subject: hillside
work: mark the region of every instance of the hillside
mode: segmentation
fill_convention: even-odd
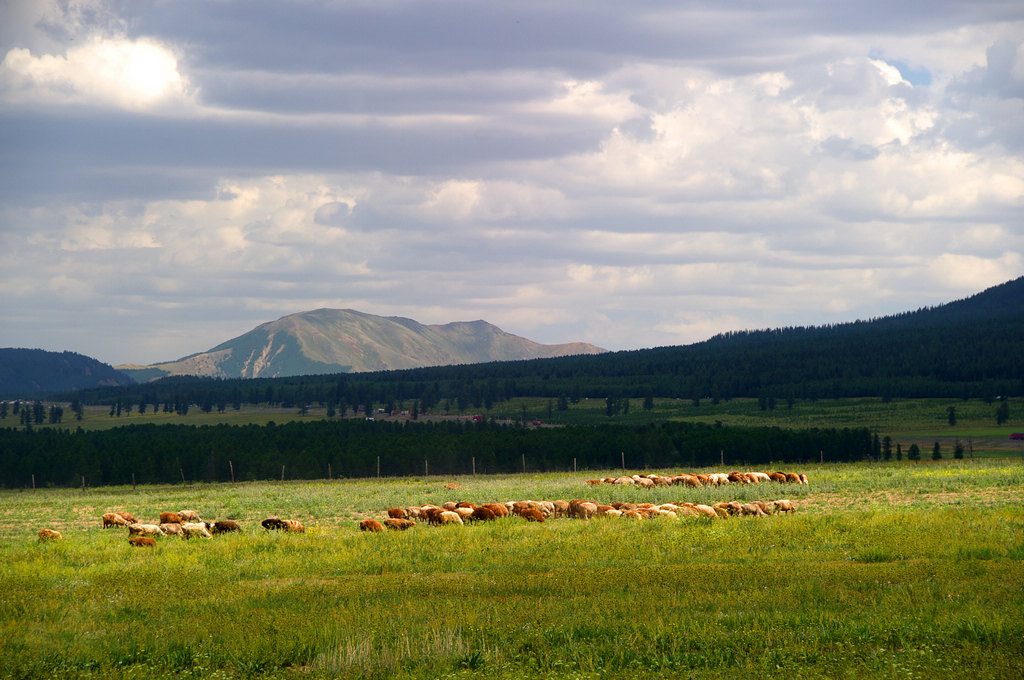
[[[0,353],[0,396],[14,395],[21,396],[54,391],[73,391],[99,387],[125,385],[132,383],[132,379],[108,365],[86,356],[72,352],[54,352],[37,349],[13,348],[1,348]]]
[[[819,327],[793,328],[727,333],[698,344],[590,355],[416,368],[402,370],[254,380],[171,377],[131,388],[93,390],[89,399],[107,405],[117,398],[176,404],[258,403],[288,406],[319,401],[347,405],[418,403],[423,410],[450,403],[459,409],[486,407],[525,395],[574,401],[584,398],[608,399],[610,410],[615,408],[614,400],[632,397],[662,397],[692,400],[718,400],[745,397],[764,399],[768,408],[786,405],[789,400],[873,396],[887,398],[984,398],[1024,395],[1024,277],[953,303],[878,319]]]
[[[585,343],[543,345],[508,333],[484,321],[458,322],[441,325],[425,325],[403,317],[382,317],[351,310],[319,309],[283,317],[203,352],[174,361],[155,364],[147,367],[125,366],[119,368],[140,381],[171,375],[190,375],[229,378],[277,377],[390,370],[599,353],[606,351]]]

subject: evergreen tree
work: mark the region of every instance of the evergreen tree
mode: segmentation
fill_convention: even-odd
[[[907,456],[908,460],[916,461],[920,461],[920,450],[919,446],[914,442],[909,448]]]
[[[962,443],[958,439],[955,444],[954,453],[954,458],[960,460],[964,458],[964,453],[965,449]]]
[[[932,460],[941,460],[942,458],[941,450],[940,445],[937,440],[934,444],[932,454]]]
[[[882,452],[884,460],[887,461],[891,460],[893,452],[892,451],[892,440],[890,436],[886,435],[882,441]]]
[[[901,443],[897,443],[897,446],[895,456],[897,461],[901,461],[903,457],[902,448],[902,447]]]

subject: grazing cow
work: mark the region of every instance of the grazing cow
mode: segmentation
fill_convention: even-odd
[[[418,506],[411,506],[406,508],[405,512],[407,518],[412,519],[419,519],[422,515],[422,509]]]
[[[179,513],[169,512],[161,512],[159,518],[159,524],[177,523],[179,524],[184,522]]]
[[[629,476],[621,476],[615,479],[610,483],[617,485],[636,485],[636,480]]]
[[[283,524],[283,528],[286,532],[305,533],[306,530],[304,526],[300,521],[291,519],[282,520]]]
[[[439,523],[443,525],[450,524],[454,524],[463,525],[464,523],[461,517],[457,512],[449,510],[442,510],[439,515]]]
[[[185,522],[181,524],[184,538],[202,537],[207,538],[212,538],[212,535],[206,523],[198,522]]]
[[[132,513],[124,511],[120,511],[115,514],[121,515],[120,516],[129,523],[137,523],[138,521]]]
[[[52,541],[59,541],[62,537],[58,531],[47,528],[43,528],[38,533],[38,542],[41,543]]]
[[[379,521],[372,519],[365,519],[359,522],[360,530],[364,532],[384,532],[384,527]]]
[[[163,530],[165,535],[173,535],[181,537],[184,537],[184,532],[180,523],[170,523],[166,524],[160,525],[161,529]]]
[[[586,480],[586,484],[590,486],[596,486],[601,484],[605,481],[602,479],[589,479],[591,480]]]
[[[475,508],[463,507],[458,507],[454,510],[463,520],[470,518]]]
[[[655,482],[651,479],[647,478],[640,478],[634,481],[636,485],[642,488],[652,488],[655,486]]]
[[[122,515],[115,513],[107,513],[102,516],[102,525],[104,529],[117,526],[126,526],[132,522],[127,521]]]
[[[718,514],[713,507],[709,506],[705,504],[695,504],[691,507],[701,515],[714,519],[720,518]]]
[[[494,513],[496,518],[502,518],[510,516],[509,509],[504,505],[497,503],[486,503],[479,506],[488,509]]]
[[[787,480],[786,474],[779,472],[773,472],[768,475],[772,481],[779,483],[785,483]]]
[[[524,520],[543,523],[545,520],[543,513],[536,508],[526,508],[519,514]]]
[[[423,510],[423,516],[426,517],[428,524],[432,525],[441,524],[441,513],[445,511],[440,508],[434,507],[430,507]]]
[[[135,523],[128,526],[129,536],[134,536],[138,535],[147,536],[163,536],[165,533],[161,526],[157,525]]]
[[[800,478],[798,474],[792,473],[786,473],[786,479],[787,483],[793,483],[800,484]]]
[[[479,521],[492,521],[496,519],[496,516],[493,510],[483,507],[475,508],[470,516],[470,520]]]
[[[404,530],[416,526],[416,522],[402,518],[389,518],[384,520],[383,524],[387,529]]]
[[[285,528],[284,521],[280,519],[275,517],[271,517],[266,519],[261,522],[262,527],[267,530],[280,530]]]
[[[604,504],[597,504],[596,509],[594,516],[597,517],[605,516],[608,512],[615,509],[613,506]]]
[[[588,520],[594,517],[598,507],[596,503],[586,501],[572,500],[569,505],[569,511],[568,515],[575,518]]]
[[[457,507],[455,502],[449,501],[442,504],[442,509],[449,511],[454,511]]]
[[[180,518],[182,522],[200,522],[202,521],[199,515],[199,513],[193,510],[182,510],[177,513]]]
[[[235,520],[221,520],[215,522],[209,528],[212,534],[218,534],[232,532],[241,532],[241,529]]]
[[[397,518],[404,519],[406,516],[406,511],[400,508],[393,508],[395,507],[387,509],[387,514],[389,518]]]
[[[791,513],[795,513],[795,507],[791,500],[784,499],[773,501],[771,504],[774,508],[775,513],[777,514],[781,512]]]
[[[563,500],[556,500],[552,502],[554,509],[554,517],[565,517],[568,513],[569,503]]]
[[[452,490],[461,488],[461,485],[456,483],[448,483],[444,485],[446,489],[448,489]]]
[[[741,504],[741,510],[740,514],[746,516],[764,517],[768,515],[758,504],[754,503]]]
[[[799,474],[800,484],[805,485],[809,485],[809,482],[806,474],[802,473]]]
[[[753,472],[749,475],[752,475],[757,482],[768,482],[772,481],[770,476],[764,472]]]
[[[143,536],[135,536],[128,539],[129,545],[133,547],[156,547],[156,541],[154,538]]]
[[[467,508],[474,509],[478,506],[471,502],[464,501],[456,503],[455,508],[456,510],[460,508]]]

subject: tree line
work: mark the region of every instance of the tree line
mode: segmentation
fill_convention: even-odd
[[[877,452],[868,429],[807,429],[754,428],[671,422],[634,427],[611,425],[591,427],[523,428],[486,421],[390,422],[349,420],[237,426],[133,425],[100,431],[0,428],[0,485],[5,487],[50,486],[91,486],[192,481],[217,482],[278,479],[301,479],[384,476],[481,474],[598,469],[693,468],[723,465],[729,469],[824,460],[840,462],[863,460]]]

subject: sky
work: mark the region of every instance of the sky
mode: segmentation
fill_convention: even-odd
[[[1024,274],[1024,4],[1020,0],[824,3],[817,0],[736,1],[630,0],[0,0],[0,346],[75,351],[111,364],[163,362],[200,352],[287,314],[325,307],[412,318],[426,325],[483,319],[511,333],[547,344],[583,341],[614,350],[690,344],[726,331],[838,323],[893,314],[960,299]]]

